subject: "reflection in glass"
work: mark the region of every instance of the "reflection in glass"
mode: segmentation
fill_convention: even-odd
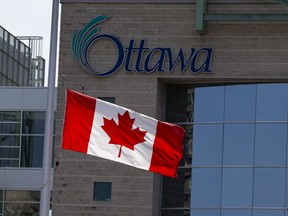
[[[266,210],[254,210],[253,212],[253,216],[284,216],[284,210],[276,210],[266,209],[268,210],[264,209]]]
[[[0,158],[4,159],[5,157],[6,159],[10,158],[13,159],[11,158],[18,159],[19,157],[19,148],[17,147],[15,148],[0,148]]]
[[[195,88],[195,104],[193,129],[191,199],[191,216],[288,216],[287,209],[288,186],[287,181],[288,175],[286,170],[288,146],[287,124],[288,116],[288,84],[258,84],[256,85],[242,85]]]
[[[225,124],[224,127],[224,139],[223,160],[223,164],[226,165],[253,165],[254,161],[254,143],[255,137],[254,139],[255,125],[253,124]]]
[[[223,168],[222,192],[222,206],[229,207],[247,207],[252,207],[252,200],[253,172],[253,168]]]
[[[287,124],[256,124],[255,157],[255,165],[266,165],[270,166],[273,165],[284,166],[286,163],[286,151],[287,145],[286,141],[287,137]]]
[[[285,185],[285,168],[255,168],[254,185],[254,206],[259,207],[283,207],[285,202],[285,189],[284,191]]]
[[[5,203],[4,210],[4,215],[7,216],[30,216],[39,215],[39,211],[40,205],[39,203]]]
[[[2,145],[3,146],[19,146],[20,144],[20,136],[12,136],[4,135],[0,135],[0,149]]]
[[[0,111],[0,122],[20,122],[21,120],[21,113],[18,111]]]
[[[194,125],[193,146],[193,155],[192,159],[193,163],[193,166],[214,165],[221,165],[222,163],[222,150],[223,136],[222,138],[223,130],[223,124],[204,124],[202,125]]]
[[[252,216],[252,210],[244,210],[239,209],[235,210],[222,210],[222,216]]]
[[[44,134],[45,124],[45,112],[23,112],[23,124],[22,133],[25,134]]]
[[[20,132],[20,124],[18,123],[0,123],[0,134],[19,134]]]
[[[220,207],[221,182],[221,169],[219,168],[195,168],[193,169],[192,170],[192,178],[191,199],[191,207],[194,208],[207,207],[205,208],[216,207]]]
[[[23,136],[22,138],[21,157],[21,167],[42,167],[43,154],[44,136]]]
[[[0,167],[19,167],[19,162],[18,158],[17,160],[13,160],[9,159],[10,160],[4,159],[0,159]]]
[[[225,89],[225,120],[226,122],[245,121],[255,121],[256,115],[255,117],[256,95],[256,85],[236,85],[234,86],[227,86]]]
[[[191,210],[191,214],[189,215],[194,216],[220,216],[220,210]]]
[[[196,88],[195,91],[195,101],[194,112],[198,114],[194,116],[194,122],[223,122],[224,118],[224,88],[222,87],[211,87],[207,88]]]
[[[14,191],[10,190],[5,192],[5,199],[7,202],[10,201],[23,201],[39,202],[40,200],[40,191],[21,191],[17,190]]]
[[[288,102],[287,98],[288,90],[288,85],[286,84],[263,84],[261,85],[257,85],[257,115],[256,120],[259,121],[283,121],[287,120],[287,114]]]

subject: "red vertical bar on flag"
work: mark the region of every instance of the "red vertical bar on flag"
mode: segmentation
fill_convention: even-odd
[[[96,104],[96,99],[85,95],[81,95],[70,90],[67,90],[66,101],[66,110],[64,118],[63,139],[62,148],[84,153],[86,154],[87,152],[90,136],[92,128],[95,110]]]
[[[157,130],[153,147],[153,153],[149,170],[153,172],[157,172],[167,176],[176,177],[176,173],[178,168],[178,164],[182,157],[183,147],[183,139],[185,135],[185,130],[177,125],[159,121],[157,126]]]

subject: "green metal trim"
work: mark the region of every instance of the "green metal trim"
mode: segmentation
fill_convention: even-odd
[[[207,21],[213,22],[220,21],[263,21],[288,21],[288,14],[204,14],[204,22]]]
[[[197,0],[196,3],[196,30],[201,34],[205,34],[206,32],[206,23],[204,21],[204,14],[206,13],[207,7],[207,0]]]
[[[288,21],[288,14],[235,14],[208,14],[207,11],[207,0],[197,0],[196,3],[196,31],[197,31],[201,34],[205,34],[206,32],[206,23],[207,21],[212,22],[222,21],[229,22],[238,21],[255,22],[272,21],[270,22],[277,21]],[[275,0],[286,4],[287,3],[288,5],[288,0]]]

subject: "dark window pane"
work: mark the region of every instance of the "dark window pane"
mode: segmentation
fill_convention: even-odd
[[[12,158],[16,159],[19,158],[19,148],[14,148],[0,147],[0,158],[5,159],[14,159]]]
[[[1,159],[0,162],[0,167],[19,167],[19,162],[18,158],[17,160],[7,160],[7,159],[5,160]]]
[[[222,206],[227,207],[252,207],[252,196],[253,174],[253,169],[251,168],[224,168],[223,170],[222,193]]]
[[[21,113],[16,111],[0,111],[0,122],[20,122],[21,120]]]
[[[193,151],[192,164],[193,166],[222,165],[222,150],[223,136],[222,138],[223,130],[223,125],[221,124],[209,124],[206,125],[202,124],[204,125],[194,125],[194,130],[193,128],[194,133],[193,140]]]
[[[224,127],[224,139],[223,164],[226,165],[253,165],[254,161],[254,142],[255,138],[254,137],[255,125],[253,124],[225,124]]]
[[[23,112],[23,134],[44,134],[45,126],[45,112]]]
[[[255,117],[256,95],[256,85],[237,85],[233,86],[228,86],[226,87],[225,96],[225,121],[255,121],[256,115]]]
[[[4,135],[0,135],[0,146],[20,146],[20,136],[16,136]]]
[[[256,126],[255,157],[255,165],[279,165],[284,166],[286,163],[286,149],[287,125],[285,124],[257,124]]]
[[[288,102],[287,98],[288,92],[288,85],[286,84],[262,84],[257,86],[257,116],[256,120],[259,121],[280,121],[287,120],[287,114]]]
[[[93,199],[97,201],[104,201],[111,200],[111,193],[112,183],[110,182],[95,182],[94,185],[94,195]]]
[[[257,207],[284,207],[285,193],[285,169],[283,168],[255,168],[254,185],[254,206]]]
[[[194,116],[194,121],[197,122],[223,122],[224,118],[224,87],[210,87],[206,88],[196,88],[195,91],[195,97]]]
[[[100,99],[104,101],[109,102],[115,104],[115,97],[97,97]]]
[[[20,134],[20,123],[0,123],[0,134]]]
[[[42,167],[43,155],[44,137],[42,136],[23,136],[22,139],[21,158],[21,167]]]
[[[191,207],[194,208],[220,207],[221,182],[221,169],[219,168],[192,168],[192,173],[191,200]]]

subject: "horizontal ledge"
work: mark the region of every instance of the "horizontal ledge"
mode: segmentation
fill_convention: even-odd
[[[152,3],[160,4],[158,3],[164,4],[168,4],[172,3],[181,4],[185,3],[190,4],[195,4],[197,0],[60,0],[60,3],[121,3],[119,4],[126,3],[135,3],[140,4],[138,3],[145,4],[149,3],[154,4]],[[280,0],[274,1],[276,0],[209,0],[209,5],[210,3],[215,4],[221,4],[225,3],[230,4],[241,4],[245,3],[252,4],[250,3],[257,4],[278,4],[277,1],[281,1],[283,1],[284,0]]]
[[[204,21],[216,22],[217,21],[288,21],[288,14],[204,14]]]

